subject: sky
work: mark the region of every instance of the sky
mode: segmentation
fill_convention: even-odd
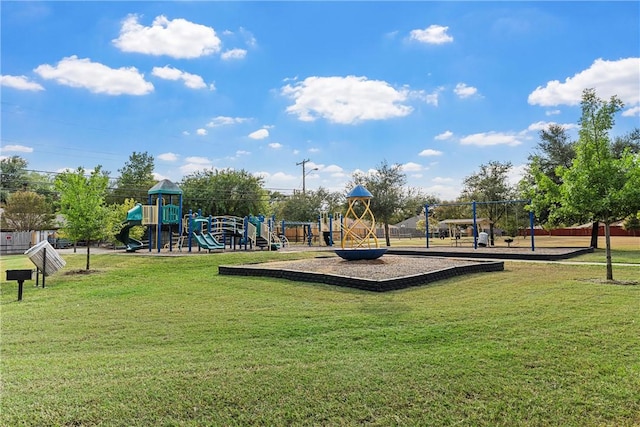
[[[288,194],[303,188],[343,191],[355,172],[367,173],[384,163],[401,164],[409,185],[447,201],[459,196],[463,180],[489,161],[512,162],[511,180],[516,183],[539,140],[539,131],[552,123],[562,124],[576,140],[582,90],[592,87],[603,100],[616,94],[625,104],[610,135],[622,135],[640,126],[640,2],[614,2],[416,2],[201,2],[115,2],[1,2],[0,7],[1,29],[1,157],[17,155],[27,160],[29,170],[56,172],[83,167],[90,171],[99,164],[115,178],[134,151],[154,156],[156,178],[177,182],[193,172],[214,169],[244,170],[262,177],[266,188]]]

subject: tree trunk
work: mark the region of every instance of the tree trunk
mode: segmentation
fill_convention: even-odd
[[[90,242],[88,239],[86,242],[87,246],[86,257],[86,270],[89,270],[90,268]]]
[[[599,223],[598,221],[594,221],[592,225],[591,241],[590,246],[594,248],[598,248],[598,241],[599,227]]]
[[[391,246],[390,241],[389,230],[389,226],[387,222],[385,222],[384,225],[384,229],[386,242],[386,246],[389,247]]]
[[[613,280],[612,263],[611,256],[610,233],[610,226],[609,222],[605,222],[605,239],[606,261],[606,272],[607,280]]]

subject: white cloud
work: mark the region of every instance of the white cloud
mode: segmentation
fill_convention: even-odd
[[[239,31],[244,40],[246,45],[253,48],[257,46],[257,41],[254,35],[249,31],[243,27],[240,27]]]
[[[79,59],[75,55],[61,59],[55,67],[47,64],[38,66],[34,71],[43,78],[54,80],[60,84],[72,87],[87,89],[93,93],[113,95],[146,95],[154,90],[153,84],[144,80],[144,76],[134,67],[123,67],[116,69],[110,68],[102,64],[93,62],[89,59]]]
[[[27,77],[23,75],[19,76],[6,75],[2,75],[0,78],[0,85],[20,90],[36,91],[40,91],[44,90],[44,87],[38,83],[30,81]]]
[[[269,132],[268,130],[263,128],[253,132],[249,134],[249,138],[259,140],[267,138],[269,136]]]
[[[341,173],[343,172],[343,168],[337,165],[333,165],[333,164],[323,168],[323,172],[332,173]]]
[[[460,139],[460,143],[464,145],[489,146],[500,145],[516,146],[522,143],[521,137],[516,134],[490,131],[492,132],[478,133],[466,136]]]
[[[426,150],[422,150],[418,155],[424,157],[435,156],[439,156],[443,154],[442,152],[437,150],[431,149],[424,149]]]
[[[268,146],[273,149],[280,149],[284,146],[282,144],[278,143],[269,143]]]
[[[21,145],[2,145],[1,149],[3,153],[12,152],[30,153],[34,151],[33,148]]]
[[[191,163],[203,165],[209,165],[212,163],[211,162],[208,158],[204,157],[194,156],[190,156],[192,157],[187,157],[185,160],[186,162]]]
[[[210,127],[216,127],[230,125],[237,124],[245,122],[249,120],[248,118],[236,117],[219,116],[212,118],[210,122],[205,126]]]
[[[180,171],[184,174],[189,174],[198,171],[204,170],[213,169],[213,165],[211,161],[205,157],[191,156],[193,157],[187,157],[185,160],[186,163],[180,167]]]
[[[168,177],[158,173],[152,171],[153,179],[157,181],[161,181],[165,179],[168,179]]]
[[[203,128],[200,128],[196,130],[196,134],[200,136],[204,136],[208,134],[207,130]]]
[[[350,76],[344,77],[318,77],[314,76],[297,83],[284,86],[281,90],[282,94],[294,100],[294,104],[287,107],[286,111],[291,114],[297,115],[300,121],[313,121],[320,117],[335,123],[346,124],[352,124],[367,120],[381,120],[409,115],[412,111],[412,107],[401,104],[409,98],[407,89],[397,90],[385,81],[375,80],[370,80],[365,77]]]
[[[546,129],[551,125],[558,125],[562,127],[567,130],[579,128],[577,124],[561,124],[554,122],[539,121],[529,125],[525,132],[538,132]]]
[[[561,111],[557,109],[553,110],[549,110],[545,112],[545,114],[546,116],[557,115],[561,113]]]
[[[163,67],[154,67],[152,70],[152,74],[157,77],[168,80],[182,80],[187,87],[194,89],[200,89],[208,87],[201,76],[185,72],[175,68],[168,66]]]
[[[260,171],[253,174],[253,175],[258,177],[263,178],[266,188],[275,188],[280,189],[287,188],[291,188],[299,183],[302,178],[298,175],[292,175],[282,172],[271,173],[264,171]]]
[[[622,116],[626,117],[630,117],[639,116],[640,118],[640,106],[635,106],[637,107],[634,107],[624,111],[622,114]]]
[[[185,136],[189,136],[190,134],[190,132],[185,130],[184,132],[183,130],[182,134]]]
[[[453,42],[453,37],[447,34],[449,27],[447,26],[434,25],[430,25],[427,29],[415,29],[410,32],[410,39],[417,41],[421,43],[432,44],[441,44]]]
[[[213,28],[190,22],[184,19],[169,20],[164,16],[157,16],[150,27],[146,27],[138,23],[138,16],[132,13],[123,22],[119,37],[113,40],[114,45],[123,51],[140,53],[158,56],[165,55],[175,58],[195,58],[216,53],[221,50],[221,42]]]
[[[224,60],[234,60],[243,59],[246,57],[247,53],[248,52],[244,49],[240,49],[236,48],[235,49],[231,49],[226,51],[221,54],[221,59]]]
[[[311,147],[313,148],[309,148],[307,151],[311,153],[319,153],[321,150],[319,148]]]
[[[439,87],[431,93],[428,93],[423,90],[415,91],[417,90],[408,91],[408,96],[411,98],[415,98],[425,102],[425,103],[429,105],[438,106],[439,99],[439,95],[444,89],[444,87]]]
[[[401,166],[403,172],[418,172],[423,170],[423,166],[417,163],[413,162],[409,162],[402,165]]]
[[[578,105],[581,100],[583,90],[589,88],[595,88],[597,95],[601,98],[607,99],[616,94],[626,105],[637,105],[640,101],[640,58],[626,58],[615,61],[611,61],[600,59],[595,60],[589,68],[578,73],[571,77],[567,77],[563,83],[557,80],[549,81],[545,87],[538,86],[528,97],[528,103],[532,105],[548,106],[567,105]]]
[[[477,88],[470,86],[468,86],[464,83],[459,83],[455,86],[454,91],[454,93],[460,98],[467,98],[472,96],[476,94],[477,92]]]
[[[174,153],[170,152],[166,153],[163,153],[159,155],[158,154],[158,159],[164,161],[170,162],[174,162],[178,160],[178,155]]]
[[[522,164],[520,165],[514,165],[508,173],[507,178],[508,183],[513,186],[517,185],[520,181],[526,174],[527,164]]]
[[[453,178],[445,177],[434,177],[432,180],[432,182],[440,184],[453,182],[454,180]]]
[[[243,150],[237,150],[236,152],[236,156],[246,155],[250,155],[251,153],[251,152]]]
[[[444,132],[435,136],[434,139],[437,140],[445,140],[449,139],[453,136],[453,132],[452,132],[448,130]]]

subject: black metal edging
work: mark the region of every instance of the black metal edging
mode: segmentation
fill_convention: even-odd
[[[529,260],[554,261],[568,259],[580,255],[593,252],[595,248],[566,248],[568,252],[556,254],[530,252],[526,253],[509,253],[491,252],[479,250],[474,250],[466,252],[441,251],[409,249],[388,249],[387,254],[391,255],[414,256],[444,257],[467,258],[497,259],[518,260]]]
[[[428,284],[440,280],[472,273],[502,271],[504,270],[504,261],[483,261],[476,264],[461,266],[457,266],[415,275],[382,280],[375,280],[320,273],[280,269],[239,266],[218,266],[220,275],[229,275],[262,277],[279,278],[296,281],[324,284],[358,289],[376,292],[383,292]]]

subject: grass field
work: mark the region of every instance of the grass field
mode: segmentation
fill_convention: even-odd
[[[217,276],[217,265],[313,256],[313,252],[289,254],[261,252],[162,257],[121,254],[92,255],[92,274],[64,274],[84,266],[84,254],[66,255],[67,268],[47,280],[47,288],[33,288],[33,282],[26,282],[23,302],[16,302],[16,283],[1,282],[2,339],[1,344],[2,393],[0,426],[58,426],[347,425],[600,426],[638,426],[640,417],[640,286],[619,286],[591,281],[604,278],[603,266],[505,262],[505,271],[459,277],[432,285],[383,294],[272,279]],[[620,280],[639,280],[639,266],[615,266],[614,277]],[[31,267],[21,256],[2,258],[2,269]],[[631,259],[638,256],[632,249],[621,248]]]

